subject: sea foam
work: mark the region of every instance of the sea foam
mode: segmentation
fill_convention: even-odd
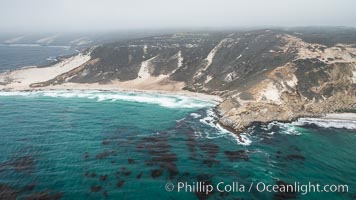
[[[319,127],[328,128],[337,128],[354,129],[355,131],[356,127],[356,121],[346,120],[329,119],[311,118],[300,118],[298,121],[291,123],[296,126],[315,125]]]
[[[117,92],[95,91],[67,90],[57,90],[55,91],[22,91],[4,92],[0,92],[0,96],[16,96],[39,97],[67,98],[80,98],[95,99],[99,102],[104,101],[111,101],[109,102],[122,101],[154,104],[169,108],[198,108],[211,107],[216,104],[213,102],[207,101],[195,98],[185,96],[167,95],[154,93],[134,92]]]
[[[267,134],[272,135],[276,132],[272,131],[271,132],[273,126],[278,126],[279,128],[279,132],[283,134],[292,135],[301,135],[301,133],[296,129],[297,125],[296,127],[293,123],[284,123],[275,121],[270,123],[266,126],[268,127],[263,130],[267,131],[271,131]]]
[[[209,126],[215,129],[216,131],[216,135],[218,135],[220,137],[227,137],[231,138],[237,142],[237,144],[247,146],[251,144],[253,142],[252,141],[248,136],[248,134],[244,133],[239,134],[239,136],[238,136],[234,133],[231,132],[219,125],[219,123],[217,123],[218,117],[213,110],[212,108],[206,110],[206,117],[203,118],[199,120],[200,122]],[[208,135],[207,138],[215,138],[209,135]]]

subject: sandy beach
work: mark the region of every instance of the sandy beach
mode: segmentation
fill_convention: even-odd
[[[320,117],[323,119],[334,120],[343,120],[356,121],[356,113],[330,113],[328,115],[327,113],[324,117]]]
[[[0,74],[0,91],[35,91],[58,90],[97,90],[123,92],[139,92],[186,96],[200,99],[217,103],[221,102],[223,100],[218,96],[187,91],[182,89],[185,85],[184,83],[172,81],[167,79],[167,76],[163,75],[157,76],[151,76],[146,69],[148,63],[143,63],[141,72],[139,77],[133,80],[121,82],[122,81],[112,81],[106,84],[92,83],[73,83],[69,82],[58,85],[51,85],[43,87],[30,87],[31,84],[44,82],[48,81],[77,68],[83,65],[90,60],[90,54],[79,54],[77,55],[66,59],[51,66],[39,68],[40,67],[27,67],[12,71],[6,72]]]

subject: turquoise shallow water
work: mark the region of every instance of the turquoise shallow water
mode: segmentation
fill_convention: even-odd
[[[142,94],[91,92],[62,92],[17,93],[0,93],[0,197],[24,199],[97,199],[246,199],[351,199],[355,198],[356,175],[355,130],[308,127],[295,127],[276,123],[268,126],[256,125],[250,130],[252,134],[243,139],[252,141],[250,145],[242,145],[229,133],[210,125],[214,117],[210,115],[213,104],[189,98]],[[293,193],[259,192],[254,185],[248,193],[250,183],[280,184],[309,183],[317,184],[348,184],[348,192],[334,193],[310,193],[302,196],[301,192]],[[246,186],[245,191],[222,193],[216,190],[207,196],[194,192],[177,191],[178,182],[192,184],[202,182],[216,186],[221,180],[228,184],[234,182]],[[172,192],[167,192],[165,187],[168,182],[176,186]]]

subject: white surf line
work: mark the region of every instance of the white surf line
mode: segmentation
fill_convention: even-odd
[[[232,132],[224,128],[217,123],[216,122],[218,117],[212,109],[208,109],[206,112],[207,116],[199,120],[200,122],[209,126],[217,130],[217,133],[215,134],[222,136],[228,136],[234,139],[237,143],[239,145],[247,146],[251,144],[252,143],[251,139],[247,136],[249,134],[244,133],[240,133],[239,136]]]
[[[142,92],[128,92],[120,91],[114,92],[110,91],[88,90],[42,90],[40,91],[20,91],[4,92],[0,92],[0,96],[25,96],[34,97],[73,98],[80,98],[95,99],[99,102],[104,101],[109,101],[114,102],[119,100],[124,101],[133,102],[154,104],[169,108],[200,108],[211,107],[215,105],[214,102],[202,99],[180,95],[168,95],[156,93]]]
[[[296,121],[297,122],[292,122],[292,125],[299,126],[301,126],[313,124],[319,127],[328,128],[343,128],[347,129],[356,130],[356,121],[349,120],[343,119],[337,119],[319,118],[301,118]]]

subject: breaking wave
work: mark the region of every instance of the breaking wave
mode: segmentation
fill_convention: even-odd
[[[356,121],[346,120],[329,119],[311,118],[300,118],[298,121],[291,123],[296,126],[315,125],[319,127],[328,128],[337,128],[354,129],[355,131],[356,127]]]
[[[209,126],[217,130],[216,134],[220,136],[221,137],[227,137],[231,138],[237,142],[237,144],[247,146],[251,144],[252,142],[251,140],[246,133],[242,133],[237,136],[236,134],[229,131],[219,125],[219,123],[217,123],[218,119],[218,117],[213,110],[214,109],[207,109],[206,112],[206,117],[203,118],[199,120],[200,122]]]
[[[15,96],[38,97],[42,97],[65,98],[81,98],[94,99],[98,101],[109,101],[113,102],[118,101],[124,101],[133,102],[154,104],[169,108],[200,108],[211,107],[216,104],[213,102],[207,101],[196,98],[184,96],[167,95],[154,93],[138,92],[117,92],[95,91],[67,90],[61,91],[28,91],[0,92],[0,96]]]
[[[301,135],[301,133],[296,130],[297,126],[296,126],[292,123],[284,123],[275,121],[270,123],[269,123],[266,128],[261,128],[267,131],[267,134],[272,135],[275,133],[274,128],[274,126],[277,126],[278,128],[278,132],[283,134],[292,135]]]

